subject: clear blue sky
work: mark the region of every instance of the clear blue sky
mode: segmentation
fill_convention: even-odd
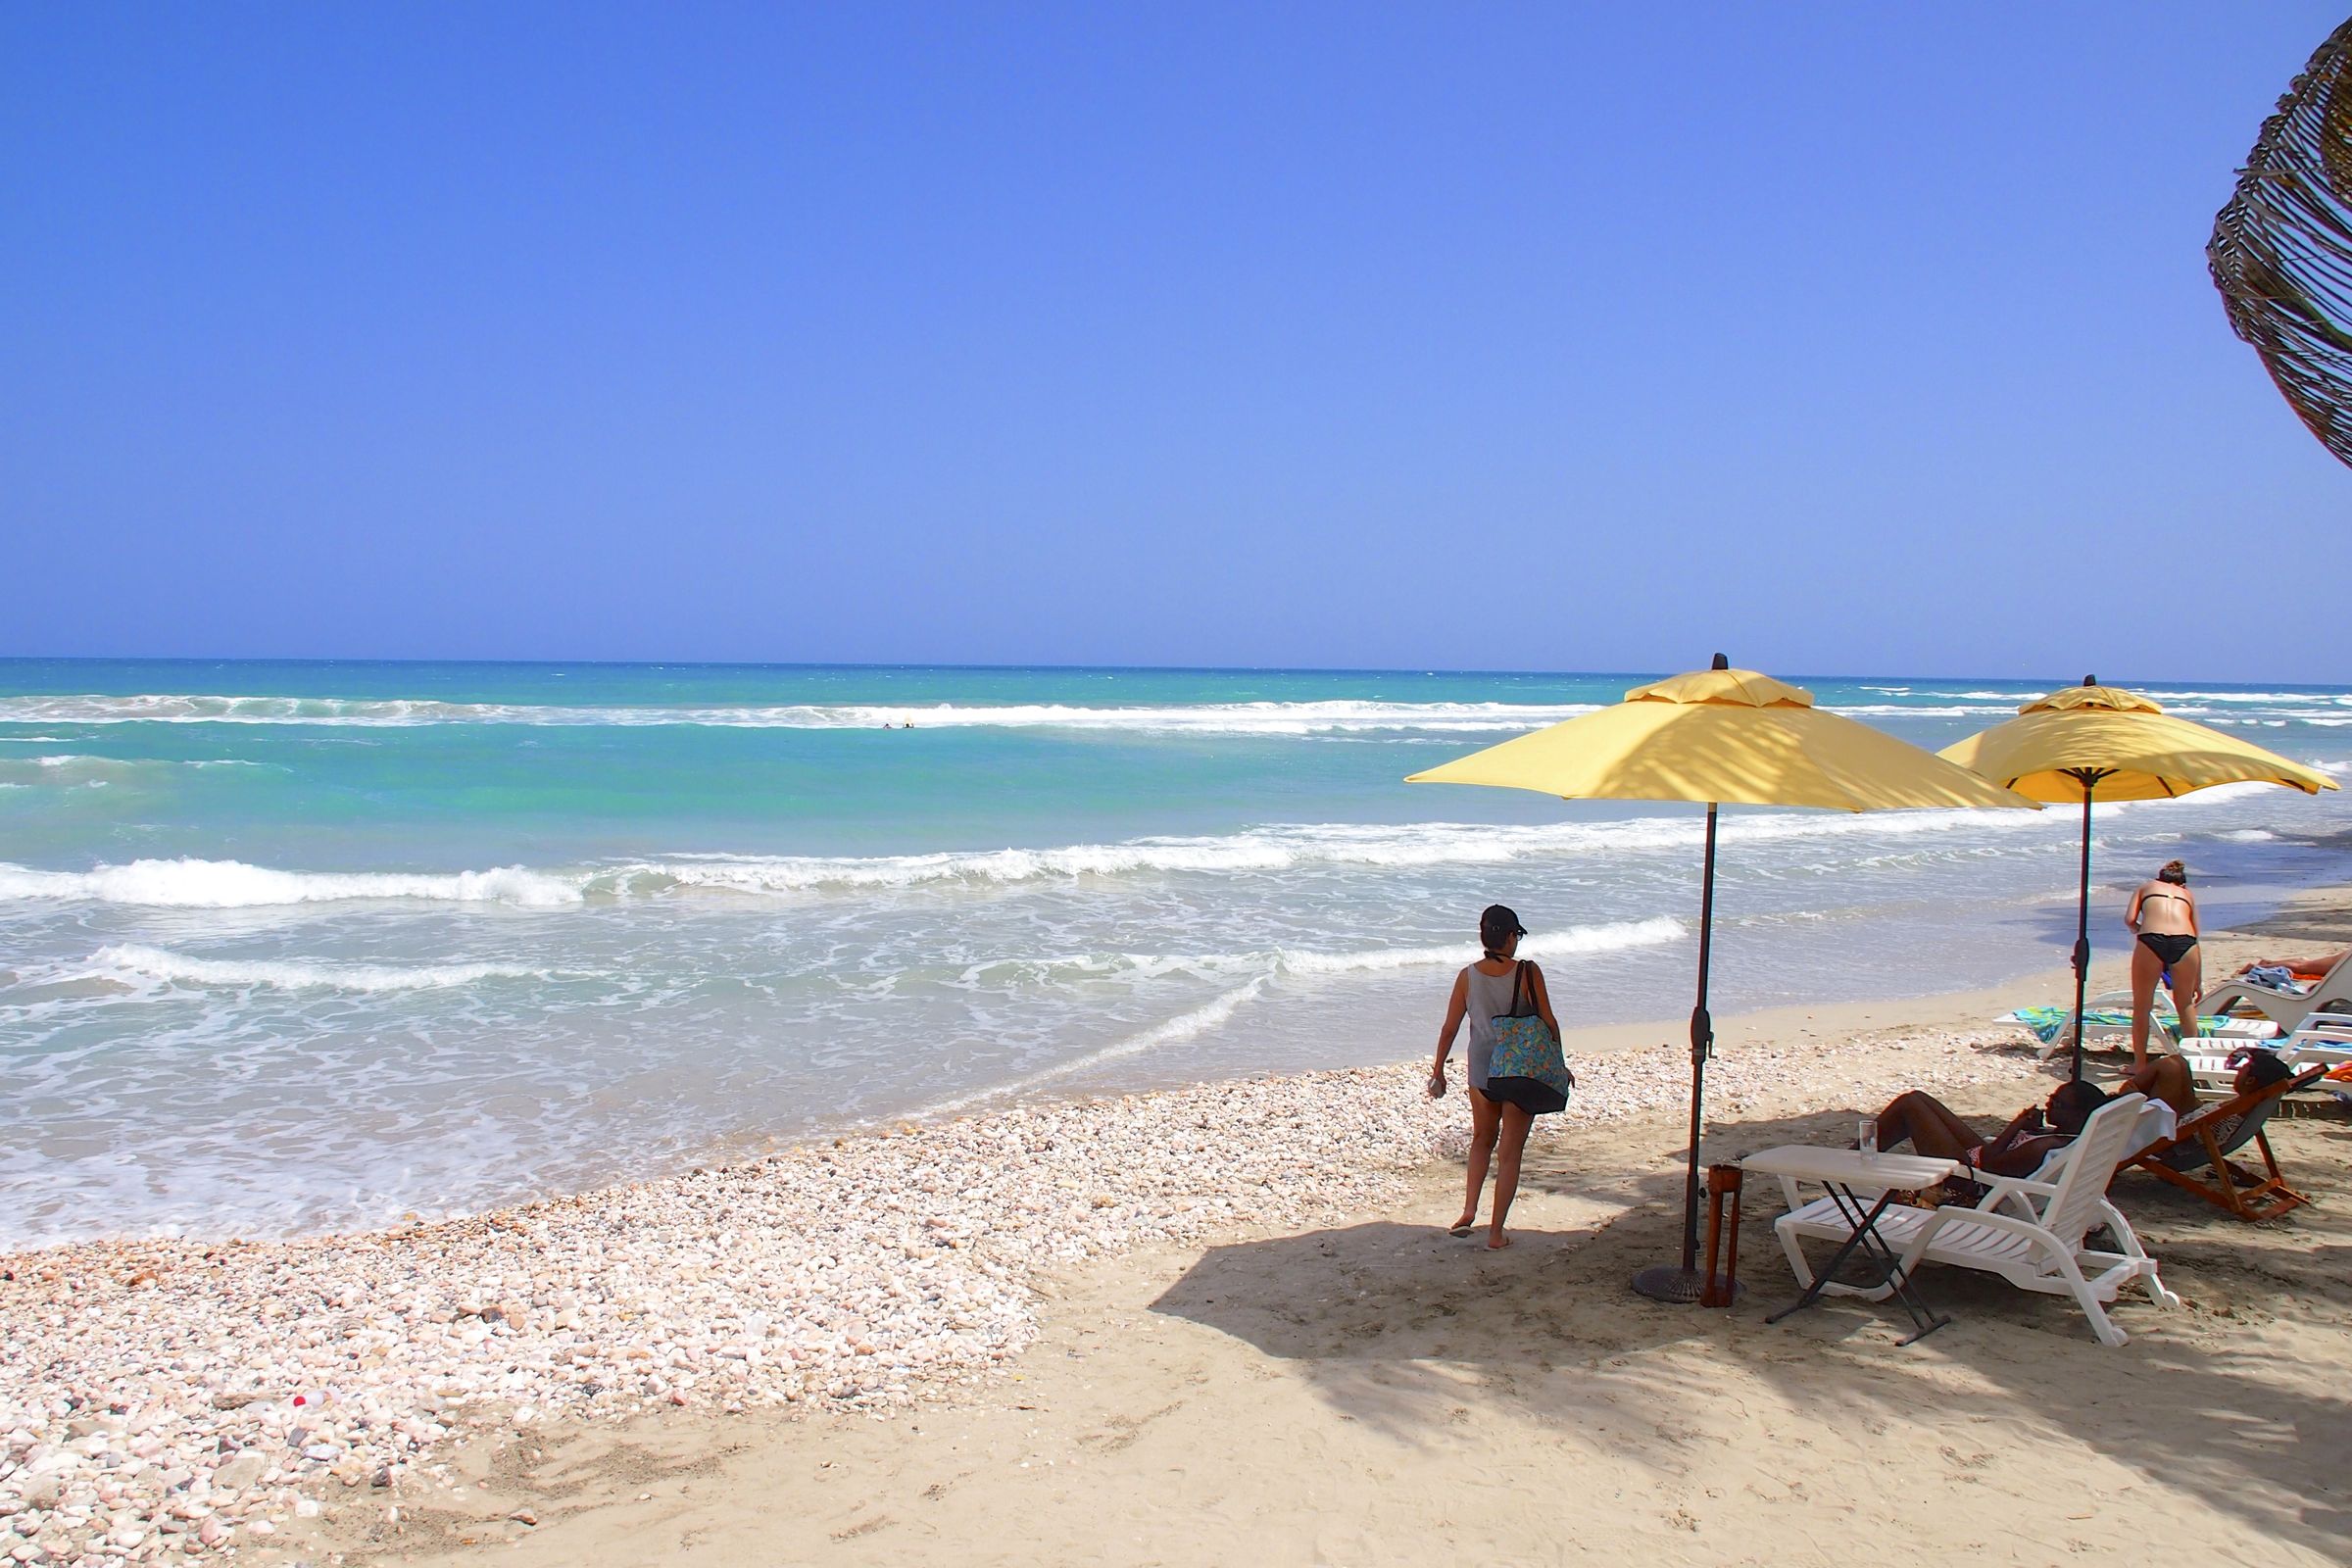
[[[2352,616],[2280,611],[2279,584],[2339,576],[2352,478],[2302,430],[2222,317],[2201,248],[2260,122],[2342,7],[2265,5],[13,5],[0,12],[0,532],[10,581],[0,653],[1661,668],[1713,653],[1783,671],[2346,679]]]

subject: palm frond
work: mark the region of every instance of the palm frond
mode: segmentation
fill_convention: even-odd
[[[2281,393],[2312,432],[2339,460],[2352,466],[2352,21],[2345,22],[2322,44],[2265,122],[2228,204],[2220,211],[2208,248],[2209,266],[2235,333],[2255,348]]]

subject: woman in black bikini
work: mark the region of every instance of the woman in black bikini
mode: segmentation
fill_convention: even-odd
[[[2167,861],[2155,879],[2141,885],[2132,897],[2125,922],[2136,934],[2131,969],[2133,1000],[2132,1047],[2135,1072],[2148,1065],[2147,1045],[2155,989],[2160,978],[2169,971],[2170,989],[2183,1034],[2195,1034],[2202,988],[2196,908],[2181,860]]]

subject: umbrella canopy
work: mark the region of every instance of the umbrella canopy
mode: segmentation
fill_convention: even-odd
[[[1814,708],[1811,693],[1749,670],[1723,668],[1689,673],[1631,689],[1622,703],[1522,736],[1409,777],[1407,782],[1482,784],[1525,789],[1564,797],[1814,807],[1853,811],[1931,807],[2015,807],[2027,805],[2012,792],[1860,722]]]
[[[1481,784],[1567,797],[1706,803],[1697,990],[1690,1025],[1692,1095],[1682,1263],[1642,1271],[1635,1288],[1663,1300],[1696,1301],[1701,1284],[1695,1268],[1699,1144],[1703,1123],[1703,1077],[1713,1039],[1707,1004],[1718,806],[1723,803],[1813,807],[1853,811],[1934,807],[2034,807],[2037,803],[1859,722],[1815,708],[1810,693],[1751,670],[1733,669],[1719,654],[1713,667],[1632,688],[1622,703],[1539,730],[1411,776],[1406,782]]]
[[[2073,1076],[2082,1077],[2082,1024],[2090,953],[2087,935],[2091,803],[2168,799],[2227,783],[2261,782],[2294,788],[2309,794],[2338,787],[2331,779],[2234,736],[2165,713],[2160,704],[2135,692],[2101,685],[2087,675],[2082,683],[2025,704],[2016,717],[1944,748],[1938,756],[2038,801],[2083,805],[2077,938],[2072,959],[2077,979]]]
[[[2040,802],[2079,803],[2088,773],[2097,800],[2115,802],[2175,798],[2207,787],[2235,782],[2271,782],[2311,793],[2338,787],[2331,779],[2232,735],[2165,713],[2160,705],[2138,693],[2085,682],[2023,705],[2017,717],[1944,748],[1939,756]]]

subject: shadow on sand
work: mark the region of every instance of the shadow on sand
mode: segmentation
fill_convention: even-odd
[[[1240,1338],[1306,1379],[1342,1413],[1415,1444],[1500,1402],[1537,1424],[1576,1429],[1613,1455],[1670,1474],[1690,1475],[1729,1447],[1773,1445],[1793,1452],[1831,1433],[1925,1446],[1960,1467],[1988,1462],[2024,1441],[2060,1463],[2086,1449],[2155,1488],[2184,1488],[2263,1532],[2330,1556],[2344,1552],[2352,1528],[2343,1500],[2343,1456],[2352,1450],[2352,1400],[2325,1369],[2341,1361],[2352,1309],[2343,1286],[2352,1244],[2342,1173],[2352,1135],[2341,1123],[2306,1123],[2283,1132],[2281,1157],[2318,1202],[2270,1227],[2249,1227],[2145,1177],[2127,1173],[2115,1194],[2187,1305],[2168,1313],[2132,1292],[2115,1311],[2132,1341],[2119,1350],[2099,1347],[2071,1301],[2018,1293],[1992,1277],[1934,1268],[1921,1284],[1955,1322],[1912,1348],[1894,1343],[1907,1328],[1895,1310],[1838,1298],[1774,1326],[1762,1321],[1796,1293],[1770,1223],[1782,1208],[1774,1183],[1751,1184],[1740,1243],[1744,1297],[1729,1311],[1658,1306],[1627,1289],[1632,1274],[1680,1250],[1681,1150],[1652,1149],[1643,1174],[1604,1167],[1600,1141],[1563,1137],[1532,1156],[1524,1179],[1546,1222],[1498,1254],[1432,1228],[1375,1223],[1212,1249],[1152,1308]],[[1850,1112],[1718,1125],[1706,1152],[1719,1161],[1781,1143],[1832,1143],[1850,1136]],[[2295,1344],[2330,1341],[2325,1356],[2303,1361]],[[1721,1437],[1726,1400],[1740,1412],[1734,1438]]]

